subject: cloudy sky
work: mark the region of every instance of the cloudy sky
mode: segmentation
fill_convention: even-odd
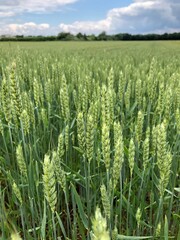
[[[126,32],[134,34],[139,33],[159,33],[180,31],[180,0],[0,0],[0,35],[5,34],[18,35],[16,34],[33,35],[55,35],[61,32],[70,32],[75,34],[79,32],[90,34],[93,33],[97,34],[103,31],[105,31],[110,34],[122,32]]]

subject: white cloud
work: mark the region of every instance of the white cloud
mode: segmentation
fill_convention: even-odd
[[[57,10],[62,6],[76,2],[77,0],[17,0],[9,1],[1,0],[0,5],[0,12],[4,12],[3,13],[10,11],[8,12],[14,12],[14,14],[16,14],[24,12],[45,12]]]
[[[32,35],[46,34],[45,35],[51,34],[55,34],[57,27],[56,28],[52,27],[50,28],[49,24],[45,23],[46,24],[38,24],[30,22],[31,23],[16,24],[16,18],[20,23],[21,19],[21,14],[26,13],[47,13],[55,11],[59,11],[61,10],[63,6],[77,2],[78,0],[0,0],[0,35],[5,34],[9,34],[13,35],[17,34]],[[49,32],[46,32],[47,28],[49,29]]]
[[[0,30],[0,34],[20,35],[39,35],[43,34],[44,35],[48,35],[49,31],[50,25],[46,23],[38,24],[37,24],[33,22],[26,22],[28,23],[20,24],[10,24],[5,26]]]
[[[63,31],[75,33],[79,32],[79,31],[87,33],[98,33],[102,31],[105,31],[109,33],[124,32],[136,33],[157,32],[171,32],[172,29],[176,29],[180,31],[180,1],[178,0],[134,0],[134,2],[127,7],[117,8],[111,9],[107,14],[106,18],[102,20],[98,21],[77,21],[71,24],[67,24],[61,23],[59,26],[60,31]]]
[[[110,27],[110,21],[105,20],[101,20],[101,21],[94,22],[92,21],[88,21],[80,22],[82,21],[77,21],[72,24],[67,25],[62,23],[62,24],[59,25],[60,30],[64,31],[65,32],[70,32],[76,34],[74,33],[80,32],[84,33],[85,32],[92,33],[101,32],[103,28],[104,29],[109,29]],[[86,30],[87,28],[87,31]]]
[[[0,11],[0,18],[9,17],[16,15],[13,13],[15,12],[10,11],[6,12]]]

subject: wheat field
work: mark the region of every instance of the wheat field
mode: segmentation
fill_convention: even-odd
[[[65,239],[77,240],[82,239],[94,240],[141,239],[180,239],[179,223],[180,219],[180,206],[179,202],[180,192],[179,180],[180,140],[180,46],[179,42],[170,42],[84,42],[6,43],[0,43],[0,239],[46,240]]]

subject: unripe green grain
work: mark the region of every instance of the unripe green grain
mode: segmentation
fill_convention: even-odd
[[[81,87],[82,91],[80,95],[82,96],[80,96],[81,100],[81,104],[82,110],[84,114],[85,118],[86,118],[88,110],[88,93],[86,87],[82,86]]]
[[[67,124],[65,128],[65,141],[66,151],[68,151],[69,147],[69,125]]]
[[[109,106],[110,102],[109,101],[107,88],[104,84],[102,87],[101,98],[101,110],[102,124],[105,123],[106,123],[107,126],[110,126],[111,124],[110,108],[110,104]]]
[[[124,72],[120,71],[119,76],[119,80],[118,93],[119,99],[122,104],[124,97],[125,83],[125,79],[123,75],[123,73]]]
[[[172,162],[172,156],[170,152],[168,151],[167,150],[166,134],[166,130],[163,123],[158,126],[158,130],[157,149],[157,164],[159,171],[160,176],[159,183],[160,195],[163,196],[165,189],[169,181],[171,164]]]
[[[93,120],[94,126],[94,128],[97,128],[99,115],[99,102],[97,99],[96,101],[92,103],[89,109],[89,113],[91,114]]]
[[[163,79],[160,78],[163,78],[161,74],[160,73],[159,89],[158,100],[158,104],[156,110],[156,114],[160,115],[161,116],[164,109],[164,102],[163,104],[164,96],[164,84]]]
[[[123,140],[122,131],[120,123],[115,122],[114,125],[114,150],[115,148],[114,160],[112,172],[113,186],[113,188],[115,188],[117,184],[119,177],[120,177],[122,165],[124,161],[124,145]]]
[[[155,236],[158,238],[160,238],[161,234],[161,222],[159,222],[156,229],[155,230]]]
[[[110,126],[112,126],[114,118],[114,97],[115,99],[114,95],[115,97],[115,92],[114,91],[109,89],[108,92],[107,96],[107,100],[109,104],[109,120]]]
[[[50,159],[48,155],[45,155],[44,160],[43,169],[44,175],[43,173],[43,178],[44,194],[46,199],[49,204],[52,211],[53,213],[55,210],[55,206],[57,201],[56,184],[54,172],[54,168],[53,163]]]
[[[135,216],[136,218],[136,219],[138,226],[140,225],[142,213],[140,208],[138,208]]]
[[[163,123],[159,125],[158,124],[157,131],[158,131],[157,134],[157,163],[159,166],[159,168],[162,164],[163,166],[164,159],[165,161],[166,153],[167,144],[166,141],[166,130]]]
[[[26,110],[24,109],[21,114],[20,118],[24,133],[25,134],[29,134],[30,128],[30,118]]]
[[[116,226],[112,232],[112,240],[117,240],[118,238],[118,231]]]
[[[37,80],[38,79],[34,79],[33,85],[33,89],[34,97],[35,106],[38,107],[40,102],[40,96],[39,98],[40,90],[39,84]]]
[[[129,160],[130,174],[132,178],[132,175],[134,167],[135,153],[135,147],[133,139],[131,138],[129,146],[129,155],[128,162]]]
[[[109,171],[110,165],[110,144],[109,129],[105,123],[104,123],[102,127],[102,152],[104,160],[105,166],[106,166],[106,170]]]
[[[152,156],[154,156],[155,158],[157,147],[157,140],[158,130],[158,126],[156,126],[154,125],[152,129]]]
[[[12,107],[11,100],[8,86],[8,82],[4,79],[3,78],[2,84],[2,88],[1,92],[2,96],[2,104],[3,110],[5,117],[5,118],[9,125],[11,123],[12,117],[12,109],[11,111]]]
[[[15,108],[15,113],[18,118],[19,118],[22,112],[22,103],[19,84],[17,77],[16,79],[15,71],[16,69],[16,65],[13,61],[10,75],[10,80],[11,90],[10,95],[12,102],[14,110]]]
[[[59,158],[62,159],[62,158],[64,154],[64,137],[62,133],[60,133],[58,138],[58,142],[57,153]]]
[[[22,200],[21,193],[16,183],[14,182],[16,181],[13,181],[12,188],[14,193],[16,197],[19,201],[22,206],[23,201]]]
[[[77,116],[77,133],[79,146],[81,149],[82,150],[86,151],[85,150],[85,128],[83,114],[82,112],[79,112]]]
[[[4,130],[2,120],[0,118],[0,133],[3,134]]]
[[[48,126],[48,121],[47,110],[44,108],[42,108],[40,113],[41,115],[41,119],[45,128],[46,127]]]
[[[85,78],[85,87],[87,92],[87,96],[88,102],[91,98],[91,93],[92,81],[92,77],[90,75],[86,75]]]
[[[180,132],[180,112],[179,107],[177,110],[176,108],[175,117],[176,123],[177,131]]]
[[[27,178],[27,169],[24,157],[23,150],[21,144],[19,144],[16,149],[16,156],[19,169],[22,175]]]
[[[110,72],[109,70],[108,81],[108,88],[111,90],[113,90],[114,86],[114,70],[111,66]]]
[[[140,145],[142,136],[143,124],[144,120],[144,116],[142,112],[143,111],[139,111],[138,113],[136,126],[135,129],[136,139],[139,145]]]
[[[29,107],[30,99],[27,92],[24,91],[22,94],[22,99],[23,109],[25,109],[28,113],[29,111]]]
[[[66,176],[64,170],[62,168],[61,163],[62,159],[59,157],[57,152],[53,151],[52,156],[52,164],[54,165],[55,173],[56,177],[58,182],[62,188],[65,193],[66,190]]]
[[[50,79],[48,79],[48,80],[45,84],[45,96],[48,102],[51,103],[52,101],[52,83]]]
[[[159,165],[158,163],[159,173],[160,171],[159,187],[160,191],[160,194],[162,197],[168,184],[171,172],[170,170],[171,168],[172,160],[172,156],[170,152],[169,151],[166,155],[166,159],[165,157],[163,165]]]
[[[70,115],[69,97],[68,90],[68,86],[66,82],[66,78],[64,74],[63,73],[62,80],[62,86],[60,90],[60,99],[61,111],[63,116],[66,121],[69,121]]]
[[[143,97],[142,92],[142,85],[141,87],[142,83],[141,79],[138,79],[136,82],[135,94],[138,105],[140,106],[142,101],[142,95]]]
[[[92,116],[89,114],[88,113],[87,119],[87,123],[86,138],[86,148],[87,156],[89,163],[90,163],[93,158],[94,152],[94,122]]]
[[[149,159],[149,139],[147,136],[145,140],[143,143],[143,165],[144,171],[146,169]]]
[[[73,97],[74,103],[76,110],[79,110],[80,108],[80,101],[79,101],[77,92],[74,88],[73,93]]]
[[[96,208],[95,216],[93,220],[92,221],[92,229],[93,231],[92,240],[110,240],[110,236],[108,231],[107,230],[107,224],[106,219],[102,217],[101,213],[99,208]]]
[[[35,122],[36,124],[35,119],[34,106],[33,102],[31,101],[30,100],[29,111],[28,113],[30,118],[31,123],[33,126],[34,129],[35,127]]]
[[[101,190],[101,198],[105,214],[105,217],[106,215],[107,219],[110,219],[110,201],[105,185],[103,185],[105,184],[101,185],[100,192]]]
[[[168,88],[165,93],[164,96],[164,109],[165,107],[164,114],[166,120],[167,118],[168,122],[171,116],[172,99],[172,92],[171,88]]]
[[[22,240],[22,239],[18,233],[16,232],[12,233],[11,234],[11,240]]]
[[[101,151],[99,147],[98,146],[96,157],[97,163],[99,168],[100,165],[101,159]]]
[[[128,111],[130,107],[130,103],[131,91],[131,84],[129,80],[124,96],[125,106],[127,111]]]
[[[44,92],[42,84],[39,82],[39,95],[41,106],[43,106],[44,102]]]

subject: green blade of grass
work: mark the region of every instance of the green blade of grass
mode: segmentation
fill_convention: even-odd
[[[61,220],[61,218],[60,218],[58,213],[56,211],[56,216],[58,220],[60,227],[65,239],[66,239],[66,231]]]
[[[136,240],[143,239],[152,239],[152,236],[129,236],[119,235],[118,234],[117,239],[126,239],[131,240],[138,239]]]
[[[71,185],[72,187],[72,191],[74,195],[76,201],[77,207],[78,205],[78,209],[80,216],[80,217],[83,223],[85,228],[87,229],[88,227],[88,222],[86,214],[85,214],[81,200],[73,184]]]
[[[168,223],[167,216],[165,216],[165,220],[164,229],[164,240],[168,240]]]
[[[44,208],[43,217],[41,225],[41,233],[42,239],[45,239],[45,234],[46,230],[45,232],[46,226],[46,203],[44,198]]]

